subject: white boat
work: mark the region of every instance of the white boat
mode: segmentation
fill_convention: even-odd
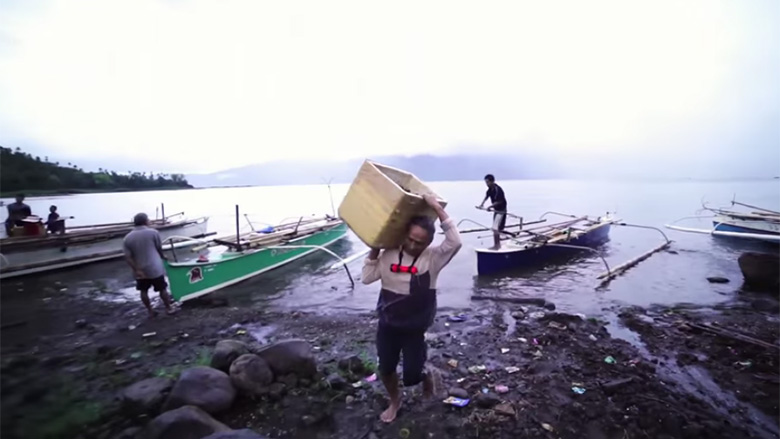
[[[748,212],[743,212],[721,208],[712,208],[704,205],[703,210],[711,211],[714,215],[689,217],[683,218],[664,226],[670,229],[685,232],[707,234],[715,236],[760,240],[769,242],[780,243],[780,212],[732,201],[732,206],[737,205],[755,210]],[[676,225],[677,223],[692,219],[711,219],[713,226],[710,230]]]
[[[33,236],[17,236],[0,239],[0,279],[4,279],[123,257],[122,243],[125,235],[133,229],[133,223],[115,223],[98,225],[71,227],[62,234],[45,234]],[[201,238],[208,235],[208,217],[174,220],[170,218],[184,215],[179,214],[163,219],[151,221],[151,226],[159,231],[162,240],[174,237]],[[192,241],[184,241],[175,246],[179,247],[193,245]],[[39,222],[33,227],[42,227]],[[165,245],[166,250],[171,247]]]

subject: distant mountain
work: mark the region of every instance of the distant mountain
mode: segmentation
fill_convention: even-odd
[[[487,172],[494,174],[498,180],[521,179],[535,179],[558,178],[561,174],[553,162],[538,157],[511,155],[499,153],[487,153],[483,155],[452,155],[448,156],[418,155],[409,157],[399,156],[387,156],[367,157],[368,159],[412,173],[424,181],[440,181],[481,180]],[[278,185],[319,184],[332,179],[333,183],[351,183],[365,158],[340,161],[286,160],[246,166],[209,174],[194,174],[186,176],[188,182],[197,187],[242,186],[249,185]]]

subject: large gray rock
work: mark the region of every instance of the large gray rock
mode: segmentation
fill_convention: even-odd
[[[197,366],[183,371],[179,379],[174,386],[163,408],[166,411],[187,405],[196,406],[209,413],[216,413],[229,409],[236,397],[236,391],[232,384],[229,376],[220,370],[204,366]]]
[[[247,429],[243,429],[241,430],[234,430],[232,431],[215,433],[202,439],[267,439],[266,437],[259,434],[251,430]]]
[[[130,415],[147,414],[153,414],[157,413],[171,390],[174,384],[172,379],[160,377],[156,377],[140,381],[130,386],[123,390],[120,396],[124,408]]]
[[[211,361],[211,367],[221,370],[227,373],[230,369],[231,364],[239,357],[250,352],[249,347],[243,342],[235,340],[221,340],[216,345]]]
[[[777,293],[780,288],[780,254],[772,253],[744,252],[738,259],[739,265],[744,277],[744,283],[750,288],[756,290]]]
[[[249,395],[261,395],[267,392],[269,385],[274,381],[274,376],[267,362],[262,358],[254,354],[244,354],[236,359],[230,367],[230,378],[236,389]]]
[[[200,439],[217,432],[226,432],[232,429],[212,418],[209,414],[198,408],[193,406],[185,406],[162,414],[150,422],[141,433],[139,437],[145,439]]]
[[[257,354],[267,362],[276,376],[280,376],[293,373],[300,377],[312,377],[316,372],[316,365],[310,344],[304,340],[296,339],[291,339],[278,342],[264,347],[258,350]]]

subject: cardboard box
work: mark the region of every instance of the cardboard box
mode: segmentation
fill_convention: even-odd
[[[421,196],[427,194],[435,195],[443,207],[448,203],[436,194],[413,174],[374,162],[366,160],[359,170],[338,210],[338,214],[365,244],[374,248],[397,248],[404,242],[407,232],[406,228],[410,219],[419,215],[426,215],[436,220],[437,216]]]

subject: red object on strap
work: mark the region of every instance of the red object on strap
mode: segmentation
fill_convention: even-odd
[[[413,266],[404,266],[397,264],[391,264],[391,272],[399,273],[398,272],[415,274],[419,273],[417,267]]]

